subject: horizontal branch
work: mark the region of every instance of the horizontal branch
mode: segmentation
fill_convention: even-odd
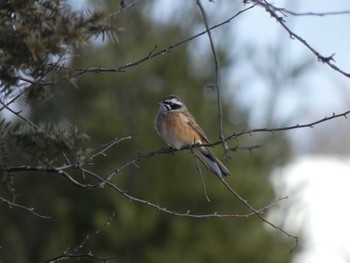
[[[44,261],[41,263],[51,263],[58,262],[69,259],[77,259],[80,261],[85,258],[88,258],[103,262],[107,262],[115,258],[115,256],[107,257],[102,257],[95,255],[91,252],[83,254],[82,252],[81,254],[67,253],[61,255]]]
[[[163,55],[170,52],[174,49],[179,47],[207,33],[207,29],[186,39],[182,40],[163,49],[156,52],[158,45],[154,46],[152,50],[144,57],[136,61],[128,63],[118,67],[105,68],[101,67],[79,68],[74,69],[66,67],[59,66],[58,68],[63,70],[72,71],[76,71],[69,75],[55,80],[49,81],[43,81],[37,82],[39,81],[32,80],[25,78],[19,78],[23,81],[33,84],[37,84],[45,86],[50,86],[55,85],[61,81],[68,78],[75,78],[81,75],[88,73],[102,73],[100,72],[119,73],[124,72],[129,69],[145,62],[156,57]],[[253,5],[241,10],[234,15],[224,21],[213,26],[209,28],[210,31],[229,23],[238,16],[247,11],[253,8],[257,4],[253,4]]]
[[[13,173],[18,172],[26,172],[33,171],[49,173],[55,173],[63,175],[74,185],[78,187],[86,190],[100,188],[107,186],[111,188],[129,200],[149,206],[161,212],[175,216],[182,217],[197,218],[195,219],[206,218],[247,218],[255,213],[241,214],[220,214],[216,212],[209,214],[194,214],[189,210],[185,212],[176,212],[154,203],[147,200],[141,199],[131,195],[110,182],[110,181],[103,178],[97,174],[84,168],[83,169],[83,165],[75,166],[67,166],[69,165],[59,168],[50,168],[30,166],[20,166],[18,167],[6,168],[5,171]],[[69,168],[76,169],[80,170],[86,177],[88,175],[93,177],[100,182],[97,184],[82,184],[78,182],[74,179],[66,172],[62,173],[63,169],[67,169]],[[261,212],[269,208],[276,203],[284,199],[284,197],[274,202],[263,208],[256,210]],[[160,152],[155,152],[146,154],[143,158],[154,156]],[[160,150],[166,152],[171,152],[176,149],[165,148]]]
[[[20,166],[3,168],[4,172],[11,174],[15,173],[24,172],[34,172],[53,173],[58,174],[63,176],[76,186],[83,189],[87,189],[100,188],[95,185],[87,184],[83,184],[74,179],[69,173],[64,170],[71,168],[76,169],[78,168],[72,165],[67,165],[60,167],[55,167],[35,166],[31,166],[23,165],[25,166]]]
[[[324,12],[297,12],[291,11],[285,8],[277,8],[276,6],[276,10],[280,11],[280,12],[289,14],[295,16],[318,16],[322,17],[327,16],[344,15],[349,15],[350,13],[350,11],[342,11]]]
[[[97,185],[102,186],[106,185],[119,193],[129,200],[149,206],[161,212],[175,216],[182,217],[197,218],[195,219],[206,218],[247,218],[255,213],[241,214],[220,214],[216,212],[209,214],[193,214],[189,209],[185,212],[179,212],[173,211],[147,200],[141,199],[131,195],[127,192],[121,189],[114,184],[98,175],[97,174],[87,170],[84,170],[84,172],[89,174],[96,178],[100,183]],[[262,211],[269,208],[277,202],[281,201],[278,200],[258,211]],[[164,148],[163,150],[168,150],[168,148]]]
[[[345,112],[338,114],[333,113],[333,115],[328,117],[329,116],[326,116],[322,119],[310,123],[304,124],[298,124],[291,126],[282,127],[278,128],[260,128],[256,129],[244,130],[242,132],[234,133],[225,139],[228,140],[238,137],[242,135],[255,133],[260,132],[268,132],[272,133],[277,132],[291,130],[303,128],[312,128],[316,125],[327,121],[341,117],[343,117],[347,119],[347,115],[350,114],[350,110]],[[219,144],[221,142],[217,142],[213,145]]]
[[[158,150],[144,153],[139,152],[137,157],[129,161],[124,163],[119,167],[111,171],[100,185],[103,187],[105,183],[110,181],[114,176],[126,168],[133,166],[138,167],[138,163],[148,158],[155,157],[159,155],[168,154],[172,154],[179,151],[192,150],[193,148],[205,146],[209,147],[213,147],[222,143],[221,140],[215,141],[217,142],[206,144],[198,144],[185,146],[180,149],[172,148],[173,147],[166,148],[162,148]],[[277,128],[268,128],[246,129],[242,130],[244,131],[234,133],[224,139],[226,141],[228,141],[244,135],[262,132],[268,132],[272,133],[303,128],[313,128],[315,125],[341,117],[343,117],[347,119],[347,115],[350,114],[350,110],[343,113],[337,114],[333,113],[333,115],[328,117],[327,116],[322,119],[305,124],[296,124],[296,125]],[[237,151],[239,149],[252,151],[254,149],[262,147],[258,145],[259,146],[245,147],[241,148],[237,146],[229,150],[233,151]]]

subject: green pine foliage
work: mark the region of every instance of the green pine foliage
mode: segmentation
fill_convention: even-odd
[[[88,156],[88,152],[87,143],[89,138],[88,135],[79,131],[78,127],[67,126],[63,128],[55,127],[48,122],[44,127],[34,128],[28,125],[19,125],[14,128],[8,137],[11,141],[14,148],[21,149],[21,153],[31,161],[31,162],[48,167],[51,167],[64,157],[68,158],[74,162],[83,162]]]
[[[100,12],[90,12],[86,11],[72,12],[66,0],[31,0],[27,1],[15,0],[6,0],[1,2],[0,7],[0,74],[1,81],[0,87],[3,92],[10,92],[12,88],[16,87],[23,76],[33,80],[39,80],[46,76],[52,68],[51,64],[53,56],[63,56],[67,51],[71,47],[94,36],[105,34],[111,31],[110,26],[106,23],[104,14]]]

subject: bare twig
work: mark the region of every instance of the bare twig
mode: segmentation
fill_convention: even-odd
[[[106,180],[97,174],[90,171],[84,171],[87,173],[96,178],[100,183],[101,184],[106,185],[119,193],[129,200],[149,206],[152,208],[164,213],[179,217],[186,217],[199,219],[202,218],[246,218],[254,214],[255,213],[239,214],[219,214],[215,212],[211,214],[192,214],[189,209],[187,212],[176,212],[149,201],[147,200],[141,199],[131,195],[127,192],[121,189],[114,184]],[[261,209],[264,210],[270,208],[270,205],[263,208]]]
[[[298,236],[295,236],[290,234],[286,231],[280,227],[274,224],[261,215],[261,211],[260,211],[256,209],[246,200],[239,194],[225,181],[224,177],[219,177],[221,181],[230,192],[241,201],[241,203],[245,206],[251,211],[259,218],[265,223],[278,230],[287,236],[287,237],[292,238],[295,240],[295,245],[290,251],[290,253],[294,251],[294,250],[298,245]]]
[[[12,202],[8,200],[1,197],[0,196],[0,200],[5,203],[9,205],[10,208],[14,207],[22,209],[27,211],[31,213],[36,216],[40,217],[41,218],[48,219],[52,218],[49,216],[45,216],[38,213],[34,211],[34,208],[29,208]]]
[[[3,103],[3,102],[0,101],[0,104],[4,107],[1,109],[5,108],[13,114],[27,123],[31,126],[36,129],[38,129],[38,126],[37,126],[33,123],[24,117],[20,115],[20,112],[17,112],[11,109],[8,105]]]
[[[123,196],[129,200],[146,205],[161,212],[175,216],[181,217],[198,218],[196,219],[205,218],[247,218],[255,213],[239,214],[219,214],[215,212],[211,214],[194,214],[189,211],[183,212],[176,212],[149,201],[135,197],[126,192],[110,182],[106,180],[97,174],[82,167],[83,166],[79,166],[73,169],[79,169],[83,173],[91,176],[99,181],[99,183],[94,185],[85,185],[80,183],[75,180],[70,176],[67,179],[74,185],[78,187],[86,190],[99,188],[106,185],[116,191]],[[63,168],[48,168],[43,167],[27,166],[23,166],[19,167],[8,168],[4,170],[12,173],[20,172],[31,171],[62,174]],[[268,209],[272,204],[271,204],[257,211],[262,211]],[[68,169],[68,166],[65,166],[64,169]],[[69,175],[65,171],[65,175]],[[149,157],[153,155],[148,155]]]
[[[110,225],[115,216],[115,213],[112,213],[112,214],[109,218],[106,223],[105,223],[100,227],[92,233],[88,233],[86,236],[77,247],[73,249],[73,252],[76,252],[82,248],[86,243],[87,242],[91,239],[99,234],[99,233]]]
[[[105,223],[100,227],[92,233],[88,233],[84,239],[73,249],[71,249],[67,248],[62,255],[57,256],[53,258],[43,261],[43,263],[52,263],[69,259],[75,258],[80,259],[85,258],[89,258],[104,262],[107,262],[112,259],[116,257],[115,256],[103,257],[97,256],[90,252],[86,253],[76,254],[80,249],[82,249],[87,242],[96,236],[104,229],[110,225],[112,221],[115,216],[115,213],[113,213],[106,223]]]
[[[227,149],[234,152],[239,151],[249,151],[251,153],[254,151],[252,150],[258,149],[263,147],[263,145],[253,145],[255,146],[250,146],[240,147],[238,146]]]
[[[288,32],[290,38],[298,40],[301,43],[306,47],[317,57],[319,61],[326,64],[333,69],[346,77],[350,78],[350,73],[348,73],[344,71],[335,65],[332,61],[335,61],[334,58],[335,53],[329,56],[323,56],[315,49],[305,40],[301,37],[292,31],[286,24],[283,18],[276,13],[278,12],[282,13],[284,17],[285,15],[283,14],[284,10],[276,7],[265,0],[254,0],[254,4],[255,3],[262,7],[281,25],[284,30]]]
[[[129,69],[156,57],[163,55],[170,52],[174,49],[179,47],[207,33],[207,29],[186,39],[182,40],[163,49],[157,52],[155,52],[158,46],[156,46],[143,58],[134,62],[128,63],[124,65],[118,67],[108,68],[97,67],[85,68],[80,68],[74,69],[61,67],[61,69],[72,71],[76,71],[76,72],[58,79],[51,81],[35,81],[24,78],[20,79],[24,81],[33,84],[39,84],[45,86],[50,86],[55,85],[59,82],[67,78],[68,77],[72,78],[77,77],[83,74],[89,73],[112,72],[124,72]],[[230,23],[234,19],[243,13],[253,8],[257,4],[253,4],[253,5],[241,10],[234,15],[222,22],[210,27],[210,30],[213,30],[224,25]]]
[[[122,138],[115,138],[107,143],[100,146],[93,152],[90,158],[91,160],[100,155],[106,156],[105,152],[109,149],[115,145],[120,143],[121,142],[125,140],[128,140],[132,138],[135,134],[135,133],[129,135],[121,137]]]
[[[79,261],[84,258],[87,258],[92,259],[106,263],[115,258],[115,256],[107,257],[102,257],[94,255],[92,252],[90,252],[83,254],[79,254],[67,253],[56,257],[48,260],[43,261],[42,263],[52,263],[70,259],[78,259]]]
[[[100,185],[102,188],[105,183],[109,181],[117,174],[126,168],[130,166],[137,166],[138,163],[148,158],[155,157],[159,155],[166,154],[171,154],[179,151],[190,150],[197,147],[206,146],[215,146],[221,144],[221,140],[208,144],[199,144],[188,146],[182,147],[181,149],[169,148],[163,148],[159,150],[143,153],[139,152],[137,157],[123,164],[119,167],[111,171]],[[224,139],[226,141],[228,141],[247,134],[251,134],[261,132],[269,132],[271,133],[296,129],[305,128],[312,128],[316,125],[336,118],[343,117],[347,118],[347,115],[350,114],[350,110],[343,113],[337,114],[333,113],[333,115],[327,118],[327,116],[320,120],[305,124],[298,124],[293,126],[289,126],[278,128],[270,128],[246,129],[240,132],[234,133]],[[259,148],[260,146],[246,148],[250,151],[255,148]],[[233,152],[237,148],[232,148]]]
[[[324,12],[297,12],[291,11],[287,9],[283,8],[278,8],[276,7],[277,10],[281,12],[289,14],[295,16],[318,16],[322,17],[327,16],[344,15],[346,15],[350,14],[350,11],[342,11]]]
[[[236,138],[243,135],[261,132],[268,132],[272,133],[277,132],[291,130],[303,128],[312,128],[316,125],[327,121],[341,117],[343,117],[347,119],[347,115],[350,114],[350,110],[345,112],[338,114],[333,113],[332,116],[326,116],[322,119],[310,123],[304,124],[297,124],[292,126],[288,126],[279,128],[260,128],[256,129],[244,130],[242,132],[234,133],[226,138],[225,140],[229,140],[233,138]],[[212,145],[220,144],[219,143],[221,142],[217,142]]]
[[[32,172],[32,171],[48,173],[54,173],[59,174],[66,178],[68,180],[74,185],[82,189],[90,189],[99,188],[100,186],[93,185],[89,184],[83,184],[74,179],[69,173],[64,170],[71,168],[77,168],[72,165],[70,164],[71,165],[67,165],[60,167],[54,167],[34,166],[24,166],[8,167],[3,169],[5,172],[11,174],[21,172]]]
[[[219,136],[222,143],[224,149],[225,155],[226,156],[228,149],[228,147],[224,139],[225,138],[223,128],[223,122],[222,101],[221,93],[220,78],[220,65],[219,61],[212,36],[211,31],[206,13],[204,8],[200,0],[196,0],[196,2],[200,10],[205,26],[207,34],[209,39],[211,50],[213,55],[215,70],[215,86],[217,93],[218,116],[219,118],[219,130],[220,136]]]
[[[8,102],[0,108],[0,112],[1,111],[12,104],[14,102],[21,96],[26,92],[26,89],[23,89],[19,94],[15,96]]]
[[[138,0],[135,0],[127,4],[122,0],[120,3],[120,8],[121,6],[120,10],[117,11],[107,15],[109,16],[107,17],[113,17],[113,16],[124,12],[133,7],[137,4]]]
[[[170,210],[166,208],[146,200],[141,199],[133,196],[129,194],[110,182],[111,176],[107,176],[106,179],[91,171],[84,168],[84,164],[79,164],[79,165],[68,163],[70,164],[59,167],[28,166],[24,166],[12,167],[4,168],[4,172],[12,174],[22,172],[31,172],[33,171],[47,173],[55,173],[64,176],[70,182],[77,187],[86,190],[100,188],[106,185],[113,189],[126,198],[131,201],[134,201],[151,207],[162,212],[175,216],[183,217],[198,218],[246,218],[252,215],[252,213],[244,214],[220,214],[216,213],[208,214],[193,214],[189,211],[183,213]],[[174,152],[175,149],[164,148],[159,151],[151,152],[146,154],[140,155],[138,159],[133,160],[123,165],[119,168],[111,172],[112,175],[131,165],[134,165],[138,162],[145,159],[150,157],[159,155],[159,152],[167,153]],[[88,175],[98,180],[99,184],[83,184],[74,179],[67,171],[68,169],[79,170],[85,175]],[[115,145],[115,138],[110,143],[106,143],[102,148],[108,148],[110,144]],[[65,256],[60,256],[60,258],[65,258],[70,255],[63,255]],[[127,138],[127,136],[121,138]],[[98,152],[102,150],[96,151]]]
[[[199,158],[193,151],[192,153],[193,157],[198,171],[200,176],[203,188],[204,193],[206,198],[209,203],[210,201],[210,199],[207,193],[206,185],[205,182],[200,166],[199,166],[197,158]]]

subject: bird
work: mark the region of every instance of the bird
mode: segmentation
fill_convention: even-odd
[[[197,144],[209,144],[209,141],[205,133],[188,110],[183,101],[176,95],[169,95],[162,100],[159,104],[159,111],[156,117],[155,124],[155,128],[158,134],[163,140],[167,144],[171,147],[178,149]],[[220,178],[231,174],[228,170],[212,152],[205,146],[195,147],[194,150],[210,171],[220,177]]]

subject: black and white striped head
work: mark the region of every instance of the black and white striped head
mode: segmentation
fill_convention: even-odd
[[[160,112],[164,113],[175,112],[180,112],[187,111],[187,109],[185,105],[181,99],[177,96],[175,95],[171,95],[166,97],[159,103],[160,105]]]

